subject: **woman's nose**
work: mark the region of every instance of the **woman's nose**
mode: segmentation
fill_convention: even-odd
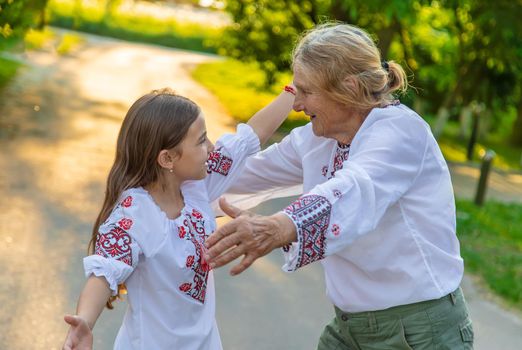
[[[304,110],[304,106],[302,96],[298,91],[294,100],[292,108],[297,112]]]
[[[299,112],[303,110],[304,109],[302,104],[297,98],[294,102],[292,107],[294,111]]]

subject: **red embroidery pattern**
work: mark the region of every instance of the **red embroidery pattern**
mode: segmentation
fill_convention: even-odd
[[[340,229],[339,225],[335,224],[333,224],[331,230],[334,236],[338,236],[340,233]]]
[[[326,247],[325,234],[328,228],[331,214],[331,204],[325,197],[317,195],[306,195],[299,198],[284,210],[292,219],[297,224],[298,232],[298,238],[300,245],[300,249],[296,269],[323,258]]]
[[[208,276],[210,269],[208,264],[203,257],[205,251],[204,242],[208,235],[205,232],[203,216],[199,211],[193,209],[191,215],[187,214],[182,226],[178,230],[180,237],[191,241],[195,248],[195,254],[187,257],[185,265],[193,270],[194,274],[192,283],[186,282],[179,286],[179,289],[189,296],[202,303],[204,303],[205,299]],[[183,232],[183,238],[182,236],[181,232]]]
[[[190,290],[191,288],[191,283],[183,283],[183,284],[179,286],[179,288],[181,291],[186,292]]]
[[[186,260],[186,267],[192,267],[192,266],[194,263],[194,255],[189,255]]]
[[[127,196],[120,204],[124,207],[130,207],[132,204],[132,200],[133,200],[132,196]]]
[[[322,174],[325,178],[327,176],[328,170],[328,166],[324,165],[326,166],[323,166],[322,170]]]
[[[120,227],[113,225],[109,232],[105,233],[98,233],[95,245],[95,254],[108,258],[112,258],[132,266],[132,254],[131,247],[132,239],[125,230]]]
[[[178,234],[180,238],[184,238],[187,232],[187,231],[184,226],[180,226],[179,228],[178,226]]]
[[[129,230],[131,227],[133,223],[133,221],[131,219],[127,218],[122,218],[118,223],[118,224],[121,228],[125,230]]]
[[[335,155],[334,156],[333,165],[333,169],[331,172],[329,179],[335,176],[335,172],[343,168],[343,162],[347,160],[349,155],[350,145],[342,145],[338,143],[338,144]]]
[[[232,159],[222,154],[221,148],[210,153],[207,162],[207,173],[209,174],[213,171],[222,175],[227,176],[232,165],[233,161]]]

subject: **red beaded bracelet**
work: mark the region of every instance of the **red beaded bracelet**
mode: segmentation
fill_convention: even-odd
[[[294,95],[294,96],[296,95],[296,91],[294,87],[289,85],[287,85],[284,87],[284,91],[288,92]]]

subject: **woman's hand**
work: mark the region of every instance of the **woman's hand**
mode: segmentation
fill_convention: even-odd
[[[93,337],[92,332],[87,322],[82,318],[78,316],[66,315],[64,318],[65,322],[69,324],[70,328],[63,346],[63,350],[92,350],[93,342]]]
[[[239,264],[233,267],[230,271],[231,275],[235,275],[239,274],[249,267],[255,260],[269,253],[273,250],[296,240],[296,230],[294,224],[285,214],[281,213],[270,216],[262,216],[243,211],[228,204],[223,197],[218,201],[223,212],[234,219],[221,227],[207,239],[205,245],[208,249],[205,255],[205,258],[212,268],[216,267],[220,267],[243,255],[244,257]]]

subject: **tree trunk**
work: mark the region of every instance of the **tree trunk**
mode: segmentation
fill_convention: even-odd
[[[349,23],[354,23],[353,19],[350,16],[349,11],[344,5],[342,0],[334,0],[330,8],[330,12],[333,18],[333,19],[344,22]]]
[[[460,112],[459,119],[459,125],[460,123],[459,132],[459,139],[462,141],[466,140],[469,134],[470,126],[472,118],[472,109],[471,105],[467,105],[462,108]]]
[[[377,34],[379,39],[377,45],[381,53],[381,57],[384,61],[387,58],[389,50],[395,34],[400,33],[401,27],[399,22],[395,16],[393,16],[392,21],[389,26],[386,27],[379,30]]]
[[[436,121],[433,129],[433,133],[436,139],[442,134],[443,130],[450,115],[450,109],[454,103],[457,92],[460,88],[460,84],[461,83],[457,82],[457,86],[451,91],[447,95],[442,104],[439,108],[437,112]]]
[[[512,132],[511,137],[511,144],[515,146],[522,146],[522,93],[519,99],[519,100],[517,108],[517,117],[514,123]]]

